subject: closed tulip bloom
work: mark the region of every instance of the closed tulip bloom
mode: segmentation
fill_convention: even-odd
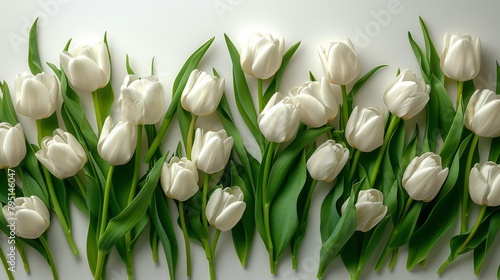
[[[325,75],[330,83],[341,85],[347,85],[357,78],[361,70],[358,56],[350,39],[346,38],[339,41],[334,41],[322,46],[320,46],[318,50],[320,59]]]
[[[192,160],[198,169],[208,174],[216,173],[224,169],[229,159],[234,141],[232,137],[228,137],[226,131],[222,129],[216,132],[214,131],[205,131],[201,128],[196,129],[191,155]]]
[[[483,206],[488,206],[495,207],[500,205],[500,165],[494,162],[489,161],[483,164],[484,165],[477,164],[472,168],[470,172],[469,183],[469,192],[472,200],[477,204]]]
[[[173,156],[168,163],[163,164],[161,175],[161,185],[164,192],[167,197],[175,199],[179,201],[185,201],[195,195],[199,188],[197,183],[198,177],[198,172],[194,163],[186,158],[185,157],[181,158]]]
[[[478,75],[481,65],[481,43],[479,38],[473,39],[469,34],[459,34],[459,33],[452,35],[446,33],[444,39],[443,50],[440,63],[443,73],[450,78],[459,81],[465,81],[473,79]]]
[[[19,165],[26,155],[26,148],[25,137],[20,123],[16,124],[13,128],[8,122],[2,122],[0,125],[0,169],[9,168],[15,167]]]
[[[335,94],[329,82],[324,78],[319,81],[312,81],[306,82],[299,87],[291,89],[290,93],[296,103],[300,104],[301,110],[300,121],[310,127],[319,127],[324,125],[328,122],[336,117],[339,105],[335,96]]]
[[[405,120],[410,119],[420,112],[426,105],[429,99],[430,86],[425,83],[423,79],[417,77],[414,73],[407,69],[400,73],[394,81],[388,87],[383,96],[384,103],[385,103],[391,113]]]
[[[258,117],[258,125],[260,130],[266,139],[271,142],[280,143],[291,140],[296,134],[300,123],[301,109],[300,105],[292,98],[288,96],[284,97],[278,92],[273,95]]]
[[[28,72],[24,72],[23,74],[17,74],[15,81],[15,87],[16,97],[15,108],[18,113],[27,116],[36,120],[47,118],[51,116],[56,110],[60,102],[60,85],[58,79],[54,74],[40,73],[35,76]]]
[[[125,121],[121,121],[115,124],[113,119],[111,117],[107,117],[104,123],[97,147],[99,155],[108,163],[115,166],[125,164],[130,161],[135,151],[137,140],[137,126]]]
[[[384,137],[385,119],[384,114],[379,107],[359,108],[356,106],[353,110],[348,120],[345,130],[345,136],[350,146],[357,149],[362,152],[370,152],[383,145]]]
[[[328,140],[319,146],[307,161],[307,169],[309,173],[313,179],[318,181],[329,182],[333,181],[344,167],[349,157],[349,150],[333,140]]]
[[[479,136],[484,137],[492,138],[500,136],[500,97],[492,91],[487,89],[479,90],[478,88],[474,93],[470,99],[465,112],[465,126]]]
[[[402,179],[402,186],[413,200],[428,202],[432,200],[438,193],[447,177],[449,171],[447,167],[443,169],[440,156],[432,152],[428,152],[420,156],[414,158],[409,164],[405,170]]]
[[[195,68],[190,75],[181,96],[181,104],[183,108],[197,116],[204,116],[212,114],[217,108],[223,94],[225,83],[224,78],[217,78]]]
[[[210,197],[206,206],[206,218],[211,225],[222,231],[227,231],[233,228],[241,218],[246,208],[246,204],[244,201],[244,195],[239,187],[234,187],[230,188],[219,188],[214,191]]]
[[[369,189],[367,190],[361,190],[358,194],[358,199],[355,205],[356,210],[357,222],[356,231],[367,232],[379,223],[385,216],[389,208],[383,204],[383,194],[379,190],[373,189]],[[344,202],[341,208],[341,212],[344,213],[346,207],[349,199]]]
[[[121,87],[121,93],[118,102],[124,119],[135,125],[155,124],[162,118],[166,104],[166,97],[164,88],[156,76],[150,76],[140,77],[133,75],[127,75]]]
[[[87,161],[87,157],[84,149],[75,137],[71,134],[60,129],[56,129],[54,132],[52,137],[44,137],[41,144],[41,149],[37,151],[35,155],[40,162],[57,178],[62,179],[74,176],[84,166]]]
[[[283,37],[274,38],[271,34],[265,33],[263,34],[259,33],[255,33],[248,39],[246,47],[241,51],[240,60],[242,70],[249,75],[261,79],[267,79],[274,75],[281,66],[282,60],[285,50],[285,43]]]
[[[100,42],[94,45],[82,45],[75,48],[73,52],[63,51],[60,55],[60,63],[69,81],[74,88],[80,90],[87,92],[92,92],[107,85],[110,79],[110,74],[111,70],[108,50],[106,45],[104,42]]]
[[[14,202],[14,207],[7,205],[3,206],[2,211],[7,223],[11,222],[15,222],[15,235],[27,239],[35,239],[41,236],[48,228],[50,224],[50,214],[45,204],[36,196],[32,196],[30,197],[17,197]]]

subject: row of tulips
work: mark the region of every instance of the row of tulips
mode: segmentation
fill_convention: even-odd
[[[380,270],[391,251],[390,269],[394,267],[400,246],[408,246],[407,269],[424,264],[434,245],[460,216],[461,232],[450,240],[450,255],[439,270],[439,274],[458,256],[473,249],[475,274],[479,273],[498,230],[499,206],[500,145],[496,145],[500,130],[498,119],[500,99],[492,90],[475,88],[472,80],[480,71],[480,41],[468,35],[445,35],[443,52],[438,55],[424,22],[420,20],[425,42],[425,52],[409,34],[409,41],[421,68],[421,79],[409,69],[399,72],[382,96],[389,113],[378,107],[362,108],[354,105],[354,96],[384,65],[377,66],[360,77],[360,60],[350,39],[327,43],[318,50],[324,76],[319,81],[309,72],[310,80],[286,93],[279,90],[287,66],[301,43],[296,43],[286,50],[284,39],[267,34],[254,33],[240,53],[226,35],[226,43],[232,63],[234,89],[230,91],[214,68],[212,76],[197,67],[214,39],[209,40],[189,57],[173,83],[171,102],[167,102],[166,91],[152,70],[149,75],[136,75],[127,59],[127,71],[116,104],[120,109],[122,120],[109,116],[115,99],[110,77],[112,68],[107,40],[92,46],[76,47],[69,53],[70,41],[60,55],[60,67],[49,63],[54,75],[43,71],[36,40],[36,20],[32,28],[28,64],[31,71],[16,76],[14,103],[6,83],[1,84],[0,168],[15,169],[22,181],[14,204],[6,194],[2,196],[4,220],[0,218],[0,229],[9,235],[8,225],[15,220],[16,246],[27,268],[23,245],[32,246],[46,258],[56,279],[57,272],[46,240],[51,208],[58,218],[74,255],[80,253],[72,238],[69,200],[88,216],[87,255],[90,270],[96,279],[104,278],[109,251],[114,247],[127,268],[129,279],[134,279],[133,249],[140,234],[150,225],[153,260],[158,261],[158,248],[160,244],[166,256],[170,279],[176,279],[177,247],[171,205],[176,205],[186,253],[186,275],[191,276],[190,239],[198,240],[205,250],[211,279],[216,279],[215,255],[220,232],[231,231],[235,251],[244,267],[248,259],[256,228],[268,252],[270,271],[275,275],[280,258],[287,248],[291,249],[293,267],[297,270],[300,247],[305,237],[314,190],[318,182],[331,187],[321,206],[319,229],[322,241],[317,278],[323,278],[330,263],[340,255],[352,279],[358,279],[370,257],[382,246],[382,251],[375,268]],[[236,106],[259,152],[250,153],[236,125],[226,95],[230,92],[235,95]],[[166,135],[175,114],[183,137],[173,152],[162,151]],[[36,120],[38,131],[38,144],[27,143],[16,113]],[[79,96],[86,93],[93,95],[97,132],[93,129],[84,113]],[[476,146],[480,137],[493,138],[487,163],[480,164]],[[418,128],[406,129],[407,122],[423,111],[426,116],[423,136]],[[458,81],[456,106],[452,105],[445,83],[448,79]],[[197,118],[216,115],[219,121],[197,129]],[[470,213],[480,208],[476,222],[469,228]],[[61,112],[65,130],[59,127],[56,110]],[[9,278],[14,279],[7,263],[2,259]],[[147,174],[139,172],[143,163],[148,164]],[[257,93],[250,92],[252,81],[257,83]],[[382,245],[382,237],[389,230],[390,238]],[[141,155],[143,145],[148,145],[148,153]],[[0,179],[5,181],[10,176],[8,171]]]

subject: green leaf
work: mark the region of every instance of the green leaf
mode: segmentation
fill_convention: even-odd
[[[375,67],[370,70],[365,74],[358,80],[356,81],[348,95],[349,95],[353,98],[356,94],[369,80],[378,70],[387,66],[388,65],[380,65]]]
[[[483,265],[486,255],[488,251],[491,247],[497,235],[500,230],[500,211],[496,211],[490,218],[489,223],[488,233],[485,241],[480,244],[474,251],[474,271],[475,275],[479,275]]]
[[[324,199],[321,205],[320,216],[320,229],[321,239],[323,243],[330,237],[340,218],[340,214],[338,212],[336,208],[337,201],[342,195],[344,191],[344,176],[346,172],[344,169],[337,178],[337,182],[334,188],[332,188]]]
[[[133,75],[135,74],[133,70],[130,65],[129,61],[129,57],[127,53],[126,56],[126,64],[127,74],[129,75]]]
[[[14,108],[8,85],[6,82],[2,82],[0,88],[3,94],[2,95],[0,99],[0,110],[1,108],[0,117],[0,121],[7,122],[13,126],[20,122],[19,121],[17,117],[16,112]]]
[[[316,138],[321,135],[332,129],[329,127],[322,127],[324,128],[308,129],[299,133],[296,137],[283,152],[283,153],[278,156],[275,161],[270,172],[268,184],[267,202],[271,202],[276,194],[279,190],[290,168],[294,163],[297,157],[304,147],[316,139]]]
[[[410,239],[412,235],[416,225],[422,206],[422,202],[415,201],[411,208],[403,219],[401,223],[396,225],[392,232],[391,236],[388,242],[387,247],[391,249],[395,249],[400,247],[406,244]]]
[[[42,174],[38,160],[35,155],[35,154],[38,149],[37,145],[33,145],[26,142],[26,150],[27,152],[24,161],[25,166],[27,172],[23,172],[23,174],[28,173],[34,180],[40,188],[41,193],[39,198],[47,205],[49,205],[49,196],[48,192],[43,175]]]
[[[24,196],[28,197],[34,195],[41,199],[46,205],[49,205],[49,201],[47,196],[43,189],[33,178],[29,173],[30,172],[23,172],[22,170],[19,172],[23,186],[23,190]]]
[[[442,159],[443,166],[449,166],[455,154],[455,153],[459,146],[462,133],[464,126],[464,117],[462,109],[462,106],[459,106],[455,115],[455,117],[449,132],[448,136],[446,137],[439,153]]]
[[[188,146],[187,140],[188,142],[188,137],[190,125],[192,120],[192,116],[190,112],[185,111],[181,104],[182,103],[178,103],[177,108],[177,118],[179,123],[179,127],[181,132],[181,136],[183,141],[184,147]]]
[[[132,229],[146,212],[152,196],[159,180],[163,163],[167,155],[164,155],[161,159],[156,162],[153,168],[147,176],[145,180],[139,186],[141,190],[130,204],[119,214],[110,220],[103,235],[99,239],[99,250],[105,253],[109,252],[113,246],[120,239],[124,237],[126,233]]]
[[[276,196],[270,208],[270,218],[271,236],[274,248],[274,262],[277,263],[283,251],[289,244],[297,229],[299,223],[299,219],[297,211],[297,203],[298,199],[306,180],[307,173],[305,152],[302,152],[302,156],[297,160],[295,165],[289,172],[286,181],[284,181],[281,187],[281,191]]]
[[[34,22],[30,29],[29,36],[28,62],[29,67],[32,74],[35,75],[40,73],[43,72],[42,66],[39,55],[37,39],[37,29],[38,17]]]
[[[433,42],[429,34],[428,28],[427,27],[425,23],[421,17],[419,17],[419,20],[421,27],[424,39],[426,50],[426,56],[427,60],[429,63],[430,70],[435,77],[442,83],[444,82],[444,75],[442,72],[440,64],[440,59]]]
[[[432,74],[430,83],[431,87],[430,95],[436,95],[439,103],[439,127],[443,130],[441,131],[443,138],[447,138],[447,136],[450,130],[454,120],[453,117],[455,114],[455,110],[451,102],[448,92],[443,83],[438,80],[435,75]]]
[[[413,51],[421,70],[421,75],[422,73],[423,78],[426,82],[426,83],[430,84],[431,70],[428,62],[425,55],[422,50],[414,40],[410,32],[408,32],[408,37],[410,45]]]
[[[244,73],[240,64],[240,56],[237,49],[227,35],[225,33],[225,40],[232,62],[233,82],[236,104],[241,116],[245,123],[257,142],[262,152],[264,149],[264,143],[257,122],[257,114],[251,93]]]
[[[97,89],[97,93],[98,105],[100,109],[102,120],[104,123],[105,118],[110,115],[112,107],[114,103],[114,93],[112,85],[112,78],[110,78],[109,82],[105,87]],[[107,35],[105,32],[104,38],[104,42],[108,51],[108,53],[110,64],[110,69],[112,69],[112,65],[111,54],[109,50],[109,47],[107,39]],[[110,77],[112,77],[112,71],[110,73]],[[95,103],[94,106],[98,106]]]
[[[498,94],[496,95],[500,94],[500,66],[497,60],[496,63],[496,83],[495,92]]]

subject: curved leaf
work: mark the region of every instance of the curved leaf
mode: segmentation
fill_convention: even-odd
[[[37,29],[38,17],[34,22],[30,29],[29,36],[28,62],[29,67],[32,74],[35,75],[40,73],[43,72],[42,66],[39,55],[37,39]]]

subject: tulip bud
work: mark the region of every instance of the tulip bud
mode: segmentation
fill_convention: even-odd
[[[15,81],[15,85],[16,99],[15,108],[18,113],[27,116],[36,120],[47,118],[51,116],[55,111],[60,102],[60,87],[58,79],[54,74],[40,73],[35,76],[28,72],[24,72],[23,74],[17,74]]]
[[[479,90],[478,88],[474,93],[470,99],[465,112],[465,126],[479,136],[483,137],[494,138],[500,136],[500,123],[497,121],[500,120],[500,97],[492,91],[487,89]]]
[[[121,87],[121,93],[118,102],[123,116],[125,120],[135,125],[155,124],[162,118],[166,104],[166,97],[164,88],[156,76],[150,76],[140,77],[133,75],[127,75]]]
[[[205,131],[200,128],[196,129],[191,155],[193,161],[198,169],[208,174],[216,173],[224,169],[229,159],[234,141],[232,137],[228,137],[225,130],[220,130],[216,132],[212,131]]]
[[[120,121],[116,125],[111,117],[107,117],[104,123],[99,139],[97,148],[100,156],[111,165],[122,165],[127,163],[132,157],[135,151],[137,142],[137,126],[125,121]]]
[[[321,81],[306,82],[299,87],[291,89],[290,93],[296,103],[300,104],[301,110],[300,121],[310,127],[319,127],[324,125],[329,121],[335,118],[338,112],[338,108],[339,106],[333,90],[331,86],[325,78],[322,78]]]
[[[273,95],[258,117],[258,121],[259,129],[267,140],[272,142],[279,143],[285,142],[291,140],[296,134],[300,123],[299,121],[301,113],[300,105],[294,101],[291,97],[284,97],[278,92]]]
[[[228,231],[236,225],[241,218],[246,208],[246,204],[244,201],[244,195],[239,187],[233,187],[231,188],[218,188],[212,193],[206,206],[206,218],[211,225],[222,231]]]
[[[3,206],[2,211],[7,223],[15,223],[15,234],[22,238],[31,239],[35,239],[41,236],[48,228],[50,224],[50,214],[45,204],[36,196],[29,197],[17,197],[14,202],[15,206],[14,207],[7,205]]]
[[[361,70],[359,60],[353,44],[350,39],[346,38],[336,42],[335,41],[323,46],[320,46],[318,50],[324,73],[330,83],[341,85],[347,85],[356,79]]]
[[[344,167],[349,157],[349,150],[333,140],[328,140],[319,146],[307,161],[307,169],[313,179],[318,181],[329,182],[333,181]]]
[[[168,165],[165,161],[163,165],[161,175],[161,182],[162,188],[166,196],[180,201],[185,201],[195,195],[199,188],[197,184],[198,176],[198,172],[193,162],[184,157],[181,159],[175,156],[170,159]]]
[[[60,63],[69,81],[74,88],[80,90],[87,92],[92,92],[107,85],[110,79],[110,75],[111,69],[109,55],[107,47],[104,42],[100,42],[95,45],[87,45],[77,46],[72,53],[64,50],[60,55]]]
[[[217,108],[222,96],[224,90],[225,82],[224,78],[213,77],[195,68],[190,75],[181,96],[181,104],[183,108],[197,116],[204,116],[212,114]]]
[[[482,206],[486,205],[487,206],[495,207],[500,205],[500,165],[494,162],[489,161],[485,163],[481,166],[480,164],[476,164],[470,171],[469,184],[469,192],[472,200],[477,204]]]
[[[373,189],[366,190],[361,190],[358,194],[358,199],[355,205],[356,210],[357,222],[356,230],[358,231],[367,232],[379,223],[385,216],[388,210],[387,206],[383,206],[383,194],[379,190]],[[349,201],[349,199],[344,202],[341,208],[341,213],[344,213],[345,210]]]
[[[430,86],[424,82],[424,80],[419,78],[408,69],[400,73],[392,83],[388,87],[383,96],[385,103],[391,113],[405,120],[410,119],[420,112],[426,105],[429,99]]]
[[[16,124],[13,128],[8,122],[2,122],[0,125],[0,169],[9,168],[15,167],[19,165],[26,155],[26,146],[25,139],[23,131],[21,124]]]
[[[370,152],[381,146],[384,140],[385,118],[382,111],[379,107],[359,108],[356,106],[353,110],[348,120],[345,130],[345,136],[350,146],[357,149],[362,152]]]
[[[453,35],[446,33],[444,39],[443,50],[440,63],[443,73],[448,77],[457,81],[467,81],[473,79],[478,75],[481,65],[481,43],[479,38],[474,39],[469,35],[465,34],[463,35],[458,33]]]
[[[87,157],[84,149],[75,137],[71,134],[60,129],[56,129],[54,132],[52,137],[44,137],[41,144],[41,149],[37,151],[35,155],[40,162],[57,178],[62,179],[74,176],[84,166],[87,161]]]
[[[431,152],[428,152],[420,156],[414,158],[409,164],[405,170],[402,179],[402,186],[413,200],[420,201],[429,202],[437,195],[448,175],[448,168],[442,168],[441,157],[438,155]]]
[[[270,34],[255,33],[248,39],[246,47],[241,51],[240,60],[242,70],[249,75],[261,79],[267,79],[274,75],[281,66],[282,60],[285,50],[285,43],[283,37],[275,38]]]

